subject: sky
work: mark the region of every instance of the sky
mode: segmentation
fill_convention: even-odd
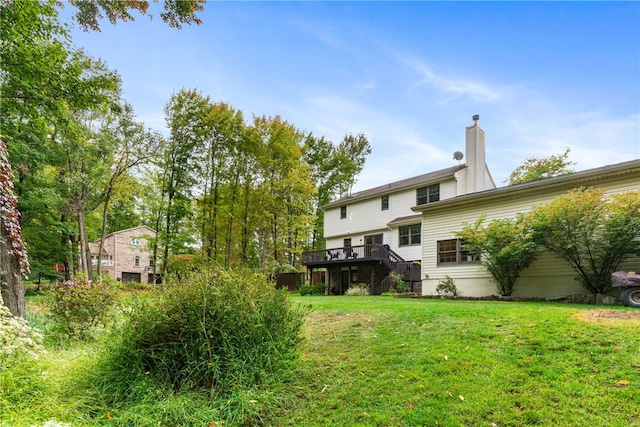
[[[243,112],[247,122],[254,116],[280,116],[300,130],[340,143],[345,135],[364,133],[373,149],[352,191],[358,191],[458,164],[452,153],[464,150],[465,127],[473,124],[472,115],[480,114],[479,124],[486,133],[486,161],[497,186],[501,186],[515,168],[528,158],[562,154],[567,147],[577,171],[640,158],[640,2],[219,2],[209,1],[199,16],[204,23],[173,30],[159,19],[159,5],[152,4],[153,19],[136,14],[136,22],[102,23],[102,32],[84,32],[77,27],[72,30],[72,43],[119,72],[123,82],[123,96],[146,126],[167,134],[163,110],[171,95],[183,88],[197,90],[215,102],[224,102]],[[72,8],[67,5],[62,14],[68,16]]]

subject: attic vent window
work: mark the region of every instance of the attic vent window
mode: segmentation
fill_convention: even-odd
[[[416,191],[416,205],[423,205],[425,204],[439,201],[440,195],[440,184],[435,184],[430,186],[419,188]]]

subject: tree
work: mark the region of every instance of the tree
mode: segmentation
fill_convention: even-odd
[[[29,266],[26,249],[23,243],[16,198],[13,192],[14,187],[13,182],[14,177],[8,160],[6,146],[0,137],[0,290],[1,300],[13,316],[26,317],[24,294],[24,288],[21,275],[29,273]]]
[[[484,214],[472,225],[465,223],[462,230],[455,233],[457,237],[463,239],[465,247],[480,259],[481,264],[491,273],[501,295],[508,296],[512,294],[515,283],[521,272],[533,262],[538,254],[537,245],[533,240],[532,231],[524,215],[519,215],[514,219],[498,219],[491,221],[488,225],[483,227],[486,218]]]
[[[572,173],[575,171],[569,167],[576,163],[568,160],[568,156],[571,148],[567,148],[561,155],[554,155],[544,158],[528,158],[510,174],[509,178],[504,181],[511,185],[523,183],[535,180]]]
[[[119,20],[126,21],[133,21],[134,19],[130,12],[135,10],[144,15],[147,13],[150,3],[146,0],[70,0],[70,4],[76,7],[75,19],[85,31],[93,30],[100,31],[100,26],[98,21],[106,16],[113,25]],[[194,23],[199,25],[202,21],[194,14],[203,10],[206,0],[164,0],[164,12],[160,14],[162,20],[174,28],[181,28],[181,24],[190,24]]]
[[[582,188],[573,190],[549,203],[534,208],[530,214],[536,241],[551,252],[565,259],[577,274],[576,280],[595,297],[599,293],[605,293],[611,289],[611,274],[616,271],[623,261],[635,255],[640,255],[640,190],[631,192],[622,193],[607,197],[602,189],[590,188]]]
[[[103,159],[106,167],[102,177],[102,183],[98,199],[102,206],[102,223],[99,248],[99,254],[102,254],[104,240],[106,236],[108,223],[107,218],[111,200],[119,185],[125,183],[131,176],[127,174],[134,169],[150,162],[159,150],[161,143],[161,136],[156,132],[145,130],[143,124],[136,121],[131,105],[126,103],[107,116],[101,128],[96,135],[96,140],[103,146],[107,148]],[[100,275],[102,262],[98,260],[97,274]]]
[[[346,135],[341,143],[337,146],[322,137],[318,138],[310,134],[306,137],[304,145],[304,154],[305,160],[310,170],[310,176],[314,183],[317,190],[316,197],[313,203],[315,217],[313,231],[311,238],[311,249],[324,248],[324,214],[321,207],[340,195],[347,195],[354,183],[357,175],[361,172],[367,156],[372,151],[365,136],[361,133],[355,137],[351,135]]]

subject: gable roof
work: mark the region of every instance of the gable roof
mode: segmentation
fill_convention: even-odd
[[[358,192],[353,194],[339,199],[322,206],[322,209],[325,209],[347,204],[352,202],[390,193],[440,180],[452,176],[457,172],[465,168],[467,165],[457,165],[448,168],[439,170],[416,176]]]
[[[146,230],[144,231],[148,232],[143,234],[146,234],[155,235],[157,232],[151,228],[145,225],[141,226],[139,226],[113,232],[106,235],[105,238],[106,239],[111,236],[127,232],[138,229]],[[99,239],[92,243],[100,243],[98,242],[102,239]]]
[[[559,188],[569,190],[576,187],[597,184],[599,180],[627,175],[638,177],[638,189],[640,189],[640,158],[630,161],[614,164],[558,176],[483,191],[462,195],[432,203],[412,207],[413,211],[418,212],[431,211],[462,206],[475,203],[479,200],[490,200],[501,199],[527,193],[543,192],[550,188]]]

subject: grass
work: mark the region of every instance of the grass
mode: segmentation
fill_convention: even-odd
[[[291,297],[300,304],[311,307],[305,326],[306,339],[298,369],[285,384],[268,384],[269,389],[240,391],[236,401],[227,402],[228,408],[221,408],[201,394],[173,393],[155,388],[153,384],[135,394],[136,398],[114,409],[88,399],[82,375],[93,367],[94,348],[77,343],[51,345],[47,356],[34,364],[0,374],[0,426],[42,426],[46,420],[56,420],[76,426],[93,425],[159,425],[179,425],[173,419],[190,426],[222,425],[216,417],[224,410],[264,414],[250,417],[246,425],[301,426],[615,426],[640,426],[640,310],[561,304],[398,299],[378,297]],[[35,324],[45,324],[36,314]]]
[[[640,426],[640,318],[606,320],[591,316],[593,306],[560,305],[545,303],[516,303],[397,299],[374,297],[304,297],[297,300],[315,309],[308,317],[306,346],[300,376],[282,392],[291,394],[291,403],[274,424],[283,425],[440,426],[514,426],[533,425],[556,426]],[[626,311],[616,308],[615,314]]]

